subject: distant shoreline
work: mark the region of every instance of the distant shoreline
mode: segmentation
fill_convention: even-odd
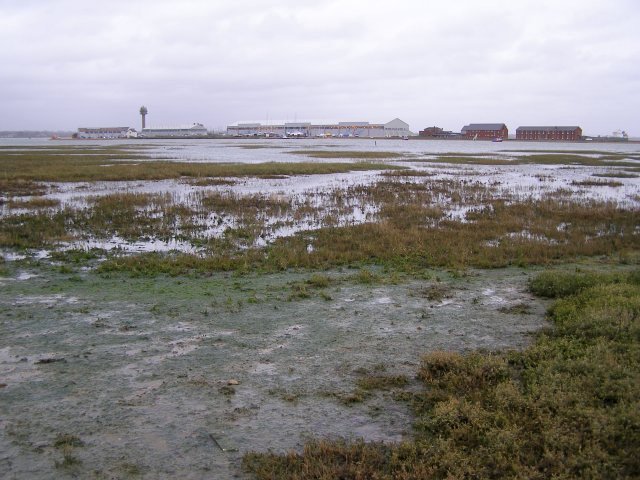
[[[143,137],[121,138],[88,139],[74,138],[70,135],[52,134],[46,135],[37,131],[34,135],[17,136],[0,134],[0,140],[45,140],[47,139],[59,141],[92,141],[129,140],[133,141],[174,140],[205,140],[218,139],[235,141],[248,140],[298,140],[302,141],[307,140],[382,140],[404,140],[400,137],[350,137],[346,138],[342,137],[289,137],[285,138],[277,137],[246,136],[246,137],[222,135],[221,134],[202,136],[181,136]],[[637,138],[625,140],[612,137],[590,137],[591,140],[564,141],[560,140],[529,140],[505,139],[504,142],[516,142],[540,144],[549,143],[584,144],[606,143],[609,144],[640,144],[640,139]],[[454,142],[463,141],[474,141],[466,138],[434,138],[415,136],[410,136],[407,140],[430,141],[450,141]],[[477,139],[478,142],[491,142],[491,139]]]

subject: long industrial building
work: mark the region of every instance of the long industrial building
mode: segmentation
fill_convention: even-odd
[[[206,127],[199,123],[195,123],[191,125],[176,127],[165,127],[143,128],[141,132],[138,136],[149,138],[158,137],[181,137],[204,136],[208,134]]]
[[[465,139],[469,139],[492,140],[499,139],[508,140],[508,127],[503,123],[494,123],[482,124],[478,123],[476,124],[470,124],[463,127],[461,131],[462,134]]]
[[[521,126],[516,129],[516,140],[548,140],[571,141],[578,141],[582,139],[582,129],[578,126]]]
[[[126,138],[134,137],[137,135],[135,129],[128,127],[99,127],[97,128],[81,127],[75,136],[81,139],[103,139]]]
[[[293,137],[333,137],[342,138],[359,137],[390,138],[397,137],[402,138],[410,135],[409,124],[397,118],[387,123],[371,123],[364,121],[342,122],[277,122],[266,124],[258,122],[238,122],[227,127],[227,134],[233,136]]]

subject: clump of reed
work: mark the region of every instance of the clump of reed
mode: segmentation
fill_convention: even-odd
[[[90,199],[92,204],[90,208],[75,212],[73,227],[77,232],[86,232],[99,237],[106,238],[116,235],[128,240],[137,240],[144,237],[168,239],[175,237],[177,225],[186,230],[194,211],[181,205],[176,205],[170,194],[117,193]]]
[[[572,185],[579,186],[593,187],[593,186],[597,187],[601,186],[614,187],[621,187],[624,185],[622,182],[610,180],[605,180],[585,179],[587,180],[575,181],[571,182]]]
[[[402,154],[397,152],[383,151],[349,151],[327,150],[294,150],[288,153],[299,155],[305,155],[313,158],[330,159],[340,158],[357,159],[384,159],[399,158],[405,156]]]
[[[238,183],[237,181],[230,179],[210,177],[204,177],[206,178],[189,179],[184,182],[190,185],[199,187],[220,186],[232,186]]]
[[[602,284],[630,283],[640,285],[640,271],[636,271],[632,273],[602,272],[582,272],[578,273],[558,270],[548,270],[536,276],[529,281],[529,289],[535,294],[542,297],[553,298],[559,298],[577,294],[589,288]]]
[[[0,256],[0,276],[7,276],[10,274],[10,270],[11,269],[7,268],[7,263],[5,259],[1,254]]]
[[[215,254],[204,256],[182,253],[175,253],[165,254],[153,252],[130,256],[112,256],[97,267],[97,272],[108,275],[117,272],[126,272],[133,276],[152,276],[161,275],[176,276],[191,273],[205,273],[215,271],[233,271],[239,273],[246,273],[252,271],[258,271],[262,269],[265,261],[265,255],[263,251],[258,249],[248,249],[239,254],[234,251],[223,250]]]
[[[358,379],[356,383],[357,387],[365,391],[378,390],[390,390],[404,387],[409,383],[409,379],[404,375],[365,375]]]
[[[465,165],[471,164],[480,165],[573,165],[607,167],[637,167],[637,162],[625,160],[629,158],[636,159],[631,155],[602,154],[595,156],[590,156],[585,152],[555,152],[541,153],[522,154],[513,156],[488,156],[476,154],[466,154],[454,153],[440,154],[430,158],[424,158],[413,160],[428,163],[460,164]]]
[[[29,196],[36,196],[43,195],[47,192],[47,188],[43,185],[34,181],[17,178],[4,178],[0,180],[0,195],[8,197]]]
[[[234,147],[252,150],[258,149],[273,148],[273,147],[269,145],[257,144],[242,144],[240,145],[233,145]]]
[[[638,440],[640,384],[640,277],[637,271],[612,280],[603,276],[583,289],[567,294],[565,288],[555,289],[553,275],[547,274],[534,282],[546,285],[558,298],[549,313],[553,327],[538,334],[534,344],[522,352],[464,353],[435,351],[424,355],[418,376],[424,386],[410,401],[416,416],[413,437],[399,444],[368,443],[361,440],[354,441],[317,439],[307,442],[302,451],[284,454],[249,452],[243,458],[244,467],[259,479],[366,478],[390,479],[459,478],[635,478],[640,468],[640,444]],[[585,284],[578,273],[570,283]]]
[[[19,249],[36,248],[53,245],[58,242],[65,240],[70,240],[74,237],[69,233],[67,226],[69,216],[67,211],[63,210],[52,214],[41,212],[30,214],[8,215],[2,218],[0,222],[0,246]]]
[[[277,216],[278,217],[290,212],[293,208],[291,199],[283,195],[269,194],[260,194],[242,195],[232,192],[203,192],[198,197],[198,202],[206,210],[214,210],[218,212],[224,212],[235,215],[237,217],[250,216],[254,217],[259,216],[265,218]]]
[[[416,170],[411,169],[409,170],[396,170],[382,173],[382,176],[391,177],[433,177],[438,175],[440,173],[434,171]]]
[[[56,199],[44,198],[36,196],[31,198],[27,200],[22,200],[10,199],[6,204],[9,209],[43,209],[59,207],[60,201]]]
[[[56,438],[53,444],[53,447],[61,452],[63,456],[63,460],[61,462],[55,461],[56,468],[71,469],[83,463],[77,457],[73,455],[75,448],[84,447],[84,442],[77,436],[70,434],[59,434]]]
[[[640,177],[640,175],[636,174],[637,173],[619,172],[605,172],[603,173],[597,173],[591,174],[595,177],[606,178],[636,178]]]
[[[382,209],[391,209],[408,205],[414,205],[428,209],[438,209],[448,205],[475,205],[482,204],[494,198],[494,186],[472,181],[453,179],[427,179],[423,181],[415,181],[404,175],[385,175],[385,178],[371,185],[355,185],[342,190],[336,190],[331,194],[334,201],[356,200],[364,204],[373,204]]]

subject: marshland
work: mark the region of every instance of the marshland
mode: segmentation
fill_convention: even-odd
[[[640,470],[639,346],[640,284],[640,148],[635,145],[364,140],[235,140],[94,142],[6,141],[0,147],[0,455],[0,473],[5,478],[492,478],[633,478]]]

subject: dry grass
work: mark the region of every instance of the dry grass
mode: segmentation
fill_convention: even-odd
[[[21,196],[34,196],[43,195],[48,192],[46,187],[33,181],[13,178],[12,179],[4,178],[0,180],[0,196],[12,197]]]
[[[404,155],[397,152],[383,151],[353,151],[319,150],[295,150],[295,151],[288,152],[292,154],[303,155],[314,158],[331,159],[339,158],[358,159],[385,159],[400,158]]]
[[[640,176],[640,175],[634,173],[618,172],[608,172],[604,173],[594,173],[593,175],[594,177],[609,178],[639,178]]]
[[[594,187],[600,187],[604,186],[609,187],[621,187],[624,185],[622,182],[609,180],[610,181],[604,180],[592,180],[588,179],[586,180],[578,181],[574,181],[570,184],[577,186]]]
[[[34,197],[27,200],[20,200],[10,199],[7,203],[8,208],[13,209],[39,209],[54,208],[59,207],[61,201],[54,199],[44,198],[38,197]]]

